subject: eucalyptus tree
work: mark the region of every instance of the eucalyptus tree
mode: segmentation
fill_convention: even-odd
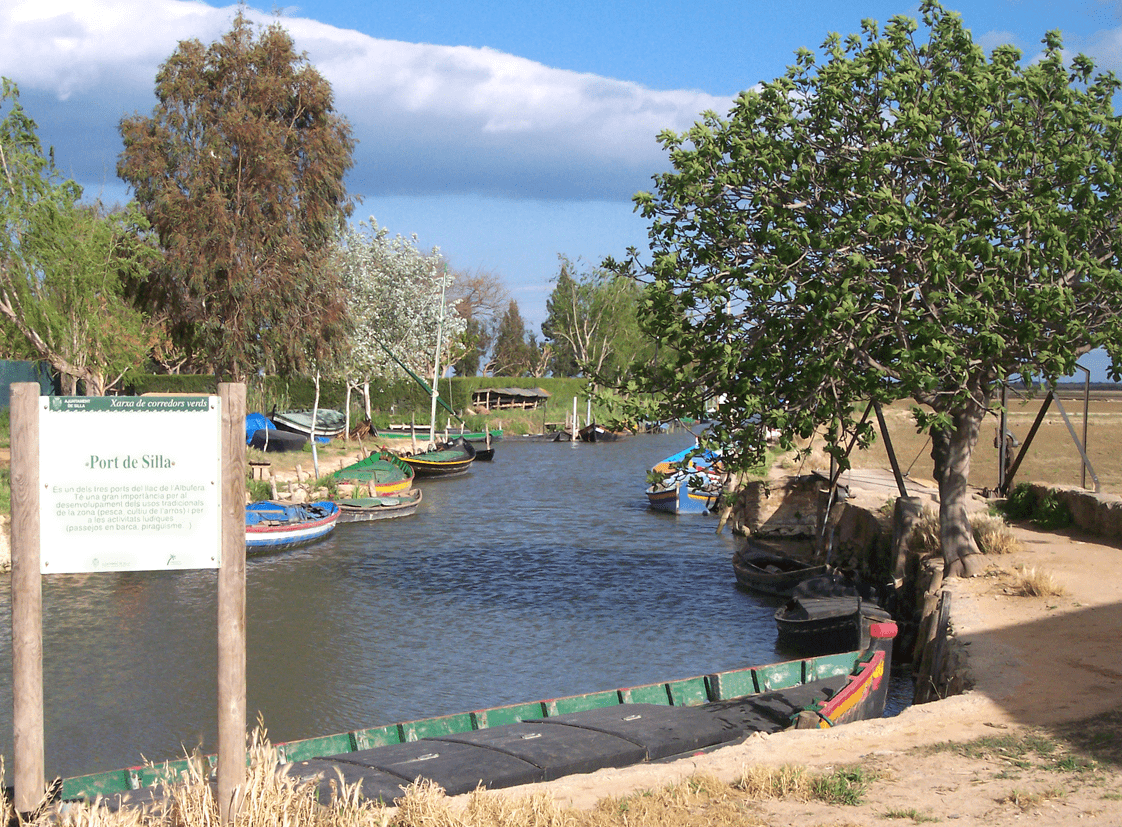
[[[290,35],[277,23],[257,32],[239,10],[228,33],[207,47],[197,40],[182,41],[156,74],[157,105],[150,116],[134,115],[119,123],[125,147],[118,161],[118,175],[129,184],[159,238],[165,258],[138,296],[154,311],[167,316],[171,332],[198,364],[240,378],[263,369],[281,373],[305,369],[309,361],[328,362],[345,326],[344,306],[336,274],[324,266],[331,243],[354,207],[342,180],[351,166],[354,143],[348,123],[335,112],[331,85],[295,49]]]
[[[144,241],[144,220],[133,211],[105,213],[98,205],[80,206],[81,189],[71,181],[59,180],[49,154],[43,154],[34,122],[20,105],[17,87],[5,78],[0,89],[0,107],[5,115],[0,123],[0,318],[7,329],[9,353],[47,362],[61,377],[66,393],[76,393],[80,382],[85,394],[101,395],[131,369],[143,363],[153,330],[144,314],[133,307],[127,296],[127,284],[145,276],[154,250]]]
[[[719,398],[717,436],[738,450],[745,465],[762,458],[765,429],[778,429],[786,447],[823,427],[835,456],[842,460],[851,438],[865,443],[874,435],[859,415],[869,401],[913,400],[917,426],[929,432],[940,499],[940,531],[947,575],[974,574],[980,567],[965,510],[971,455],[999,384],[1011,375],[1052,379],[1071,373],[1078,355],[1095,346],[1106,346],[1117,374],[1122,352],[1122,243],[1117,156],[1122,130],[1112,104],[1120,83],[1080,55],[1065,65],[1059,34],[1046,34],[1042,57],[1026,66],[1013,46],[998,47],[987,57],[956,15],[927,0],[921,4],[923,32],[914,20],[895,16],[883,30],[866,20],[859,35],[826,38],[824,62],[802,49],[786,75],[739,95],[727,119],[710,113],[685,133],[660,135],[674,169],[655,178],[655,190],[635,198],[649,224],[650,260],[608,264],[647,282],[640,321],[674,356],[640,376],[634,387],[666,393],[665,411],[702,413],[706,400]]]
[[[342,279],[351,326],[348,343],[348,355],[342,364],[349,386],[364,390],[366,413],[370,415],[369,383],[377,379],[388,379],[402,376],[399,363],[420,376],[432,377],[439,333],[441,341],[440,364],[447,364],[449,344],[462,334],[465,323],[453,307],[448,306],[445,294],[454,279],[436,248],[426,253],[418,249],[416,237],[392,236],[372,218],[369,223],[347,228],[341,233],[332,255],[332,268]]]

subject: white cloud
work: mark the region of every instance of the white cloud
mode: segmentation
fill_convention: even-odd
[[[285,17],[280,21],[334,88],[338,110],[350,120],[360,141],[354,178],[360,191],[419,192],[450,185],[463,191],[520,192],[537,197],[626,197],[666,163],[654,136],[663,129],[685,130],[706,108],[725,112],[732,101],[693,91],[657,91],[634,83],[558,69],[491,49],[417,44],[383,40],[298,17]],[[209,44],[227,30],[237,6],[218,8],[185,0],[12,0],[0,13],[0,73],[37,92],[39,102],[51,94],[63,103],[79,95],[110,103],[118,94],[122,107],[103,114],[114,124],[144,94],[150,102],[155,72],[182,39],[196,38]],[[61,154],[66,141],[52,137]]]

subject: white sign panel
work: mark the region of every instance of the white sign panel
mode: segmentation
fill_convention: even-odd
[[[56,573],[214,568],[220,565],[220,417],[218,397],[40,397],[40,521],[41,573]]]

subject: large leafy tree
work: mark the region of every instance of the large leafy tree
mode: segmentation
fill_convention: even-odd
[[[705,399],[719,398],[717,434],[750,462],[762,457],[764,429],[779,429],[787,445],[823,426],[839,458],[851,437],[872,438],[860,415],[869,400],[913,399],[919,426],[929,430],[940,499],[941,540],[948,575],[973,574],[980,568],[965,511],[971,454],[1000,382],[1010,375],[1051,379],[1071,373],[1078,356],[1093,346],[1106,345],[1116,370],[1122,351],[1122,241],[1116,159],[1122,132],[1111,102],[1119,84],[1080,55],[1065,66],[1058,34],[1047,34],[1042,58],[1026,67],[1014,47],[997,47],[987,59],[958,16],[927,0],[921,5],[924,33],[913,20],[895,17],[883,31],[867,20],[860,36],[827,38],[823,64],[804,49],[785,76],[739,96],[727,119],[709,114],[685,134],[662,134],[674,168],[636,201],[650,224],[651,263],[610,264],[639,273],[649,282],[642,310],[643,325],[677,352],[668,367],[647,372],[640,386],[669,393],[668,409],[701,413]]]
[[[284,373],[326,361],[342,340],[345,312],[337,274],[325,266],[331,243],[353,208],[342,179],[352,164],[353,141],[348,123],[335,113],[331,86],[294,48],[291,37],[277,23],[257,32],[239,11],[229,32],[208,47],[197,40],[183,41],[156,74],[157,105],[151,115],[126,117],[119,126],[125,146],[118,163],[118,175],[131,185],[165,252],[165,259],[139,297],[168,317],[170,330],[200,365],[223,374],[243,377],[260,369]]]
[[[542,335],[552,348],[552,371],[555,376],[574,376],[581,374],[614,384],[627,374],[633,362],[649,358],[650,340],[641,335],[636,317],[640,291],[634,281],[599,267],[579,271],[579,264],[562,255],[559,270],[546,305],[547,317],[542,326]]]
[[[21,107],[17,87],[5,78],[0,89],[0,103],[4,116],[0,124],[0,314],[11,353],[47,362],[61,376],[65,390],[73,395],[80,389],[90,395],[101,395],[130,369],[143,363],[153,329],[146,318],[126,298],[126,285],[145,276],[154,251],[144,240],[144,219],[132,212],[105,213],[100,207],[79,205],[81,190],[74,182],[59,180],[50,157],[42,152],[34,122]]]

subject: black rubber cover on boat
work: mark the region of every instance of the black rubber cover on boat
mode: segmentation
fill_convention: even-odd
[[[648,760],[655,760],[737,740],[747,733],[738,726],[706,713],[699,707],[676,707],[652,704],[624,704],[583,711],[542,719],[538,723],[588,729],[610,734],[627,740],[640,746],[646,751]]]
[[[451,742],[474,745],[495,752],[513,756],[539,767],[544,773],[542,780],[551,780],[572,774],[591,772],[601,768],[627,766],[647,759],[647,749],[633,741],[593,729],[570,726],[549,726],[541,719],[434,738],[434,742]]]
[[[410,781],[372,768],[348,763],[332,758],[317,758],[285,765],[281,769],[282,773],[299,781],[316,783],[318,803],[327,805],[333,802],[340,792],[340,773],[344,784],[350,786],[360,782],[362,796],[368,800],[380,800],[389,806],[404,795],[403,789]]]
[[[377,769],[410,783],[419,777],[435,781],[451,796],[470,792],[481,784],[490,788],[506,787],[536,782],[543,779],[542,769],[516,757],[473,745],[430,739],[390,745],[332,756],[328,760],[339,765],[347,773],[353,767],[365,767]]]
[[[815,701],[828,699],[845,686],[849,675],[841,675],[774,692],[762,693],[731,700],[714,702],[698,709],[729,726],[739,728],[746,734],[754,732],[779,732],[791,726],[791,717]]]

